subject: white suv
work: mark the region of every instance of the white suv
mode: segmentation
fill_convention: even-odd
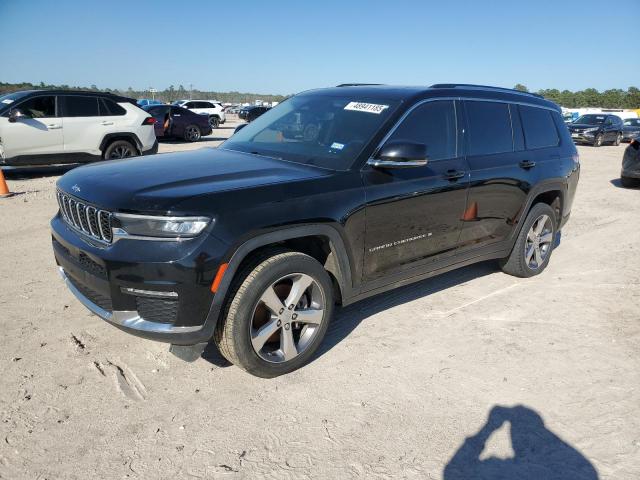
[[[155,119],[135,105],[135,100],[106,93],[74,91],[34,91],[13,92],[0,97],[0,165],[21,166],[46,165],[84,162],[105,159],[112,159],[157,153],[158,145],[154,130]]]
[[[225,123],[226,117],[222,104],[217,100],[181,100],[174,102],[174,105],[180,106],[199,114],[208,115],[211,128],[215,129],[221,124]]]

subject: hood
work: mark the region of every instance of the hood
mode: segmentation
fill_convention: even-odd
[[[320,177],[330,175],[329,171],[318,168],[240,152],[214,148],[205,148],[194,151],[169,154],[161,154],[130,159],[100,162],[84,166],[70,171],[60,178],[57,183],[58,188],[72,195],[102,208],[117,211],[170,212],[178,203],[195,196]]]
[[[568,126],[569,130],[573,131],[574,130],[583,130],[591,128],[600,128],[602,125],[581,124],[571,123]]]

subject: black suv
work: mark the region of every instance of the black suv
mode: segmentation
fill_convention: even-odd
[[[67,285],[83,304],[103,319],[130,333],[198,350],[212,340],[228,360],[257,376],[272,377],[298,368],[311,358],[325,334],[336,303],[343,305],[475,262],[498,258],[504,272],[526,278],[544,271],[569,215],[579,176],[578,154],[556,105],[535,95],[499,88],[440,83],[431,87],[347,86],[305,92],[292,97],[247,125],[218,148],[90,165],[68,172],[57,183],[60,212],[51,220],[54,254]],[[313,134],[294,136],[282,133],[297,128],[306,117],[314,123]]]
[[[615,115],[604,114],[589,114],[583,115],[568,125],[569,130],[572,138],[576,143],[584,143],[599,147],[606,143],[610,143],[614,145],[619,145],[623,137],[623,122],[621,118]]]

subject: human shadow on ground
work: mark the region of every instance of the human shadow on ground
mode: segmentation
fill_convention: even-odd
[[[582,454],[545,427],[542,417],[532,409],[520,405],[511,408],[499,406],[493,407],[486,423],[475,435],[468,437],[444,468],[443,480],[598,480],[597,470]],[[492,457],[481,460],[480,457],[487,441],[494,431],[498,430],[505,422],[509,422],[512,447],[515,455],[511,458],[503,459]]]

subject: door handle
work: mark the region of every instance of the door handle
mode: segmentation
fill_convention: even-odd
[[[60,129],[62,128],[61,125],[57,124],[48,124],[47,127],[47,129],[51,130]]]
[[[451,181],[455,181],[465,176],[467,174],[463,171],[457,170],[449,170],[443,175],[446,179]]]
[[[104,121],[100,123],[102,124],[100,125],[109,126],[114,124],[114,122]]]
[[[181,114],[173,114],[173,117],[181,117]]]
[[[519,166],[524,169],[528,169],[533,168],[536,164],[534,161],[526,160],[519,162]]]

